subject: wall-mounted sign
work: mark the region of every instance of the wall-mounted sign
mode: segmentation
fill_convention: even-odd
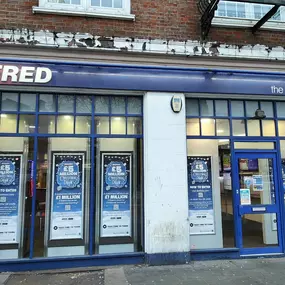
[[[202,234],[202,235],[215,233],[214,216],[213,200],[212,181],[211,158],[210,156],[187,156],[188,174],[188,186],[189,208],[190,230],[190,235],[195,235]]]
[[[62,62],[40,60],[31,62],[28,58],[26,61],[13,60],[0,61],[0,84],[7,85],[11,84],[18,85],[25,83],[24,85],[40,85],[44,84],[47,86],[69,88],[86,88],[95,89],[126,90],[144,91],[147,85],[148,91],[159,92],[173,92],[175,95],[177,92],[192,93],[209,93],[209,89],[214,94],[242,94],[252,96],[268,95],[281,96],[285,96],[285,81],[280,79],[280,75],[269,74],[265,76],[261,74],[252,74],[237,72],[231,72],[230,76],[222,72],[210,72],[207,70],[191,70],[172,68],[173,67],[159,69],[151,66],[147,68],[139,66],[136,67],[105,64],[78,63],[70,64]],[[215,76],[215,81],[209,74]],[[271,83],[279,81],[277,85]],[[244,80],[250,77],[253,80]],[[107,74],[108,80],[105,79]]]
[[[21,198],[21,181],[22,169],[21,165],[22,159],[22,155],[10,155],[0,155],[0,230],[0,244],[4,244],[19,243],[20,229],[21,222],[20,221],[20,205],[19,205]]]
[[[174,95],[171,100],[171,107],[173,111],[173,112],[178,113],[181,111],[182,107],[182,98],[180,96]]]
[[[131,182],[132,172],[131,173],[132,165],[132,158],[131,154],[122,154],[102,153],[101,200],[101,224],[100,237],[116,237],[131,236],[132,227],[131,224],[132,219],[131,216],[131,206],[132,186]]]
[[[51,212],[50,235],[50,240],[75,239],[83,239],[83,225],[84,203],[84,169],[85,153],[62,153],[53,153],[52,193]]]

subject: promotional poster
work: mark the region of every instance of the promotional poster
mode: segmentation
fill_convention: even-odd
[[[258,159],[239,159],[239,167],[241,171],[257,171],[258,169]]]
[[[254,175],[252,176],[253,184],[253,191],[263,191],[263,176],[261,175]]]
[[[131,236],[132,229],[131,208],[131,196],[132,190],[131,179],[132,175],[131,171],[132,163],[132,158],[131,154],[118,154],[102,153],[102,166],[101,211],[101,226],[100,237],[118,237]]]
[[[223,181],[224,185],[222,186],[224,186],[224,190],[232,190],[232,184],[231,173],[229,172],[227,173],[223,173]]]
[[[223,171],[230,171],[231,169],[231,159],[230,154],[223,154]]]
[[[12,155],[0,155],[0,244],[6,244],[19,243],[19,231],[18,227],[22,224],[19,221],[19,205],[21,194],[21,188],[20,184],[21,178],[21,169],[22,155]]]
[[[250,189],[240,189],[240,204],[243,205],[251,205],[251,196]]]
[[[75,239],[83,239],[83,216],[84,212],[83,209],[84,195],[84,165],[85,157],[84,153],[53,153],[53,174],[52,201],[50,240]]]
[[[190,235],[207,234],[214,234],[215,232],[214,218],[213,199],[212,178],[211,157],[209,156],[187,156],[188,174],[188,187],[189,207],[190,229]]]

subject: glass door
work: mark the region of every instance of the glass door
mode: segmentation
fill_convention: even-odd
[[[265,254],[282,252],[281,241],[279,198],[279,192],[276,167],[276,156],[274,152],[269,153],[257,152],[253,153],[243,152],[235,154],[236,168],[237,174],[235,179],[236,191],[237,221],[237,245],[240,249],[242,255],[253,254]]]

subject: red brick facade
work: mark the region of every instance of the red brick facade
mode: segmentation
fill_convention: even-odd
[[[200,40],[200,29],[199,25],[200,15],[197,8],[197,1],[191,0],[131,0],[131,11],[136,17],[136,21],[103,19],[83,17],[43,14],[33,14],[32,10],[32,6],[38,6],[38,0],[1,0],[1,6],[0,29],[20,29],[24,28],[32,31],[47,30],[51,32],[91,33],[93,35],[106,36],[160,39],[175,40],[183,41],[190,40]],[[207,40],[230,44],[244,45],[251,44],[262,44],[270,46],[285,46],[285,32],[259,31],[254,36],[249,29],[217,28],[212,27]]]

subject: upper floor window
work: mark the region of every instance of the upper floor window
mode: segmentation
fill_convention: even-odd
[[[93,17],[112,18],[117,18],[122,19],[133,20],[135,16],[131,14],[131,0],[39,0],[39,7],[33,7],[33,11],[36,13],[48,13],[74,15],[80,15]]]
[[[213,22],[214,25],[237,26],[245,27],[249,26],[250,28],[252,25],[252,21],[257,21],[270,11],[273,5],[259,4],[255,4],[243,2],[237,2],[227,1],[221,0],[218,6],[218,8],[215,14],[215,18]],[[266,23],[265,22],[264,28],[268,27],[280,29],[284,29],[283,24],[277,22],[285,22],[285,12],[284,7],[281,7],[273,17]]]
[[[123,0],[91,0],[91,6],[95,7],[99,7],[116,8],[123,8]]]
[[[80,0],[47,0],[48,3],[55,3],[60,4],[58,3],[63,4],[71,4],[80,5]]]
[[[221,1],[218,6],[218,8],[216,14],[217,15],[223,17],[229,17],[242,18],[246,18],[246,7],[245,3],[235,2],[231,2]]]

